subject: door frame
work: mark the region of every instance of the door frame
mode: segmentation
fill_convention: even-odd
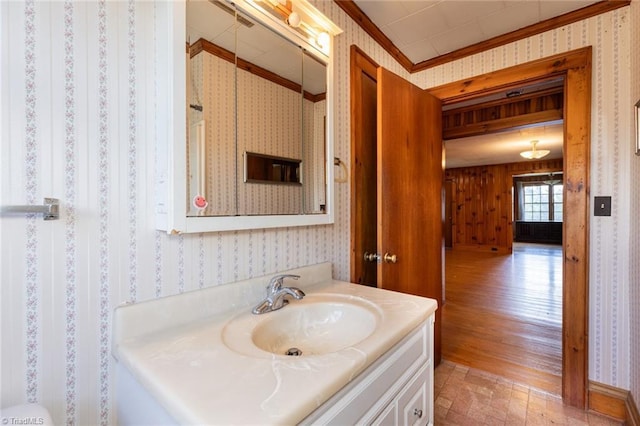
[[[350,192],[351,196],[350,211],[350,282],[358,283],[363,273],[362,251],[369,248],[363,247],[361,237],[366,226],[364,222],[368,220],[362,215],[367,213],[361,204],[362,197],[358,196],[362,178],[358,175],[360,169],[359,160],[360,156],[359,151],[363,145],[359,143],[363,137],[363,127],[365,119],[362,112],[362,105],[360,93],[363,73],[377,82],[377,72],[378,64],[359,48],[355,45],[351,45],[350,52],[350,89],[351,109],[350,114],[351,120],[350,131],[351,135],[350,154],[350,168],[351,172],[350,183]]]
[[[459,81],[428,89],[429,93],[441,99],[444,105],[455,102],[479,97],[537,81],[564,77],[564,134],[563,151],[564,189],[563,254],[562,388],[563,401],[572,406],[586,409],[588,382],[588,309],[590,160],[591,96],[592,47],[585,47]]]
[[[564,77],[564,140],[563,145],[564,193],[565,219],[563,223],[563,282],[562,359],[562,399],[569,405],[585,409],[587,405],[588,373],[588,321],[589,229],[590,161],[592,47],[585,47],[474,77],[427,89],[433,95],[440,99],[444,105],[462,100],[475,98],[537,81]],[[364,67],[379,66],[356,46],[351,46],[351,114],[352,120],[351,133],[352,141],[358,137],[360,131],[353,124],[358,111],[353,82],[354,73],[363,72]],[[353,265],[355,254],[353,250],[357,230],[353,225],[352,215],[351,238],[352,277],[354,273]],[[356,190],[352,179],[351,188],[351,199],[355,200]],[[351,160],[352,170],[355,159],[353,142]],[[357,206],[351,201],[351,213]]]

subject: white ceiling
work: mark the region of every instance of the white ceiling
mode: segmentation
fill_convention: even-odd
[[[543,159],[557,159],[563,157],[563,123],[548,123],[539,126],[505,132],[445,141],[445,152],[446,168],[467,167],[483,165],[500,164],[528,161],[519,155],[520,152],[531,150],[531,140],[539,140],[536,150],[548,150],[552,151]]]
[[[353,0],[357,5],[413,63],[418,63],[491,38],[579,9],[599,1],[596,0],[419,0]]]

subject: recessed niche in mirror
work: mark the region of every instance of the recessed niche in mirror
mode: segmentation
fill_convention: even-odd
[[[299,215],[326,212],[326,103],[327,71],[326,64],[251,16],[225,2],[189,0],[187,4],[187,36],[189,41],[187,75],[187,137],[187,216]],[[302,160],[298,169],[300,186],[244,182],[244,152],[257,152],[267,156]]]
[[[273,156],[248,152],[244,152],[244,183],[262,183],[301,186],[300,175],[300,166],[301,160]]]

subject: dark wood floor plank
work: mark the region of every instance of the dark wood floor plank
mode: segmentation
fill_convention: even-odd
[[[447,250],[445,257],[445,301],[442,311],[443,331],[442,354],[444,359],[486,371],[559,395],[561,391],[562,357],[562,246],[514,244],[514,253],[510,255],[473,251]]]

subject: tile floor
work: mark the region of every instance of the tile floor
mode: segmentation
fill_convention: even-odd
[[[479,425],[503,425],[507,426],[526,425],[621,425],[621,423],[571,407],[564,406],[559,397],[511,381],[488,373],[452,363],[444,360],[435,370],[434,386],[435,394],[435,411],[434,418],[436,426],[447,425],[472,426]]]

